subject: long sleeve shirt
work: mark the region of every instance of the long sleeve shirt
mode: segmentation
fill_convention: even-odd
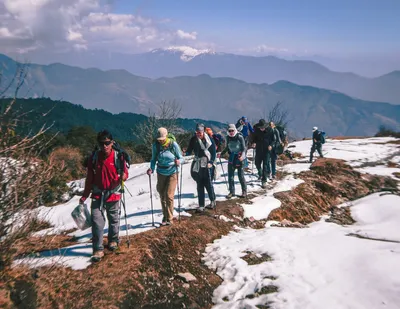
[[[177,167],[174,160],[178,159],[181,165],[185,162],[180,148],[178,144],[174,142],[166,147],[162,147],[161,145],[157,146],[157,142],[153,144],[152,151],[152,157],[150,163],[150,167],[153,173],[157,162],[157,173],[162,175],[169,176],[177,172]],[[158,146],[159,148],[160,151],[158,151]]]
[[[199,144],[199,142],[197,136],[193,136],[190,140],[186,153],[187,156],[194,152],[195,156],[200,158],[206,156],[205,152],[203,150]],[[207,150],[210,152],[210,158],[209,163],[213,164],[216,158],[216,149],[214,140],[210,137],[211,145]],[[205,140],[202,140],[204,147],[205,145]]]

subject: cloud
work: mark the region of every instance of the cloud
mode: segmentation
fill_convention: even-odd
[[[169,24],[168,19],[158,20],[138,15],[128,14],[115,14],[110,12],[114,2],[110,0],[0,0],[0,52],[22,52],[35,50],[39,52],[67,52],[73,50],[95,50],[127,52],[134,53],[156,48],[179,44],[185,44],[189,41],[195,41],[198,33],[168,28]]]
[[[285,53],[290,51],[286,48],[281,48],[270,46],[263,44],[260,45],[254,48],[254,51],[258,53],[271,53],[269,52],[276,53]]]
[[[196,40],[197,36],[197,33],[195,32],[190,32],[192,33],[185,32],[182,30],[177,30],[176,33],[179,38],[183,39]]]

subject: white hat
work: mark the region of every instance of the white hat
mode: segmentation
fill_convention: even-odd
[[[313,131],[319,130],[318,129],[318,127],[313,127]]]

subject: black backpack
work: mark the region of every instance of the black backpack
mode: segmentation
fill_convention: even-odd
[[[277,131],[278,130],[281,141],[282,142],[284,143],[285,142],[287,137],[287,133],[284,127],[282,126],[276,126]]]

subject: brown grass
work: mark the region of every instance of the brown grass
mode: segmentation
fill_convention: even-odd
[[[380,191],[384,188],[389,188],[396,189],[397,183],[388,177],[384,177],[362,174],[358,172],[341,160],[324,158],[316,161],[312,164],[310,171],[303,172],[299,174],[299,178],[303,179],[305,182],[301,184],[291,191],[280,192],[273,195],[282,202],[282,206],[274,210],[270,214],[267,219],[281,221],[285,219],[294,222],[299,222],[303,224],[307,224],[319,220],[320,215],[327,213],[333,205],[337,205],[347,201],[356,199],[367,195],[374,192]]]
[[[387,164],[388,167],[391,168],[397,168],[400,166],[396,163],[391,161],[390,160]]]
[[[71,147],[67,146],[68,147],[60,147],[54,150],[49,156],[49,161],[56,165],[60,167],[61,170],[65,170],[67,179],[70,180],[78,179],[84,177],[86,173],[83,164],[83,157],[78,148]]]
[[[214,218],[214,212],[208,210],[203,214],[192,213],[192,218],[183,217],[179,225],[176,221],[173,226],[157,229],[131,236],[131,246],[127,249],[123,235],[121,232],[121,249],[118,253],[106,252],[104,260],[81,271],[74,271],[68,268],[54,267],[46,267],[35,270],[16,268],[9,270],[15,281],[9,285],[9,289],[13,289],[14,299],[22,301],[21,308],[31,303],[36,303],[38,308],[196,308],[211,308],[212,304],[211,300],[214,289],[221,284],[221,279],[200,261],[206,245],[226,234],[231,230],[234,223],[244,226],[247,221],[238,221],[234,216],[243,217],[243,210],[239,205],[239,199],[235,199],[218,203],[218,215],[223,214],[237,222],[227,222]],[[180,272],[191,272],[198,280],[186,285],[175,276]],[[49,244],[58,247],[70,245],[71,238],[58,236]],[[22,251],[29,251],[30,247],[40,249],[36,243],[44,239],[32,239]],[[27,298],[23,300],[24,286],[30,286],[34,292]]]

